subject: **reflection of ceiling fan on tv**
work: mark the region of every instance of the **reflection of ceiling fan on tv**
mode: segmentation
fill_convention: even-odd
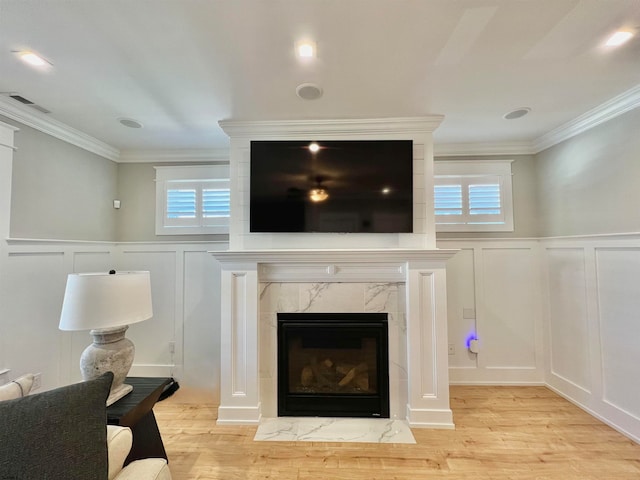
[[[316,181],[314,188],[310,189],[308,193],[310,201],[318,203],[326,200],[329,198],[329,194],[326,188],[321,184],[325,179],[322,175],[317,175],[314,180]]]

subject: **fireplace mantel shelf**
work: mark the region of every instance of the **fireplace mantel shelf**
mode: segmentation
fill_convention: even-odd
[[[309,249],[289,250],[274,250],[214,251],[210,253],[224,266],[234,267],[241,265],[247,267],[251,265],[258,269],[260,281],[269,282],[402,282],[406,281],[407,265],[425,265],[443,267],[447,260],[456,254],[458,250],[429,249],[341,249],[313,250]]]
[[[217,260],[223,263],[251,262],[262,263],[300,263],[323,262],[338,262],[342,263],[359,262],[385,263],[390,262],[425,261],[435,261],[440,262],[445,261],[456,254],[459,250],[449,249],[330,249],[323,250],[298,249],[294,250],[261,250],[215,251],[210,252]]]

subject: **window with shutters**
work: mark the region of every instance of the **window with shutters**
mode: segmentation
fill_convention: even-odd
[[[228,233],[230,206],[229,169],[227,165],[209,165],[205,166],[156,167],[156,235],[210,234]]]
[[[511,160],[479,161],[444,161],[440,160],[435,162],[434,197],[434,207],[436,230],[445,232],[514,231],[513,222]]]

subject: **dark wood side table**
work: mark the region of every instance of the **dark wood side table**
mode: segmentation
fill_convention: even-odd
[[[151,458],[164,458],[168,460],[154,414],[152,410],[166,386],[172,382],[172,378],[131,377],[127,377],[125,383],[133,386],[133,391],[107,408],[107,424],[125,426],[131,428],[133,435],[133,444],[130,452],[125,462],[125,466],[136,459]]]

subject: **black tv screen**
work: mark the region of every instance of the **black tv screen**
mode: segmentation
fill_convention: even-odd
[[[413,149],[411,140],[350,141],[252,141],[250,155],[250,232],[347,232],[386,233],[411,233],[413,225]]]

